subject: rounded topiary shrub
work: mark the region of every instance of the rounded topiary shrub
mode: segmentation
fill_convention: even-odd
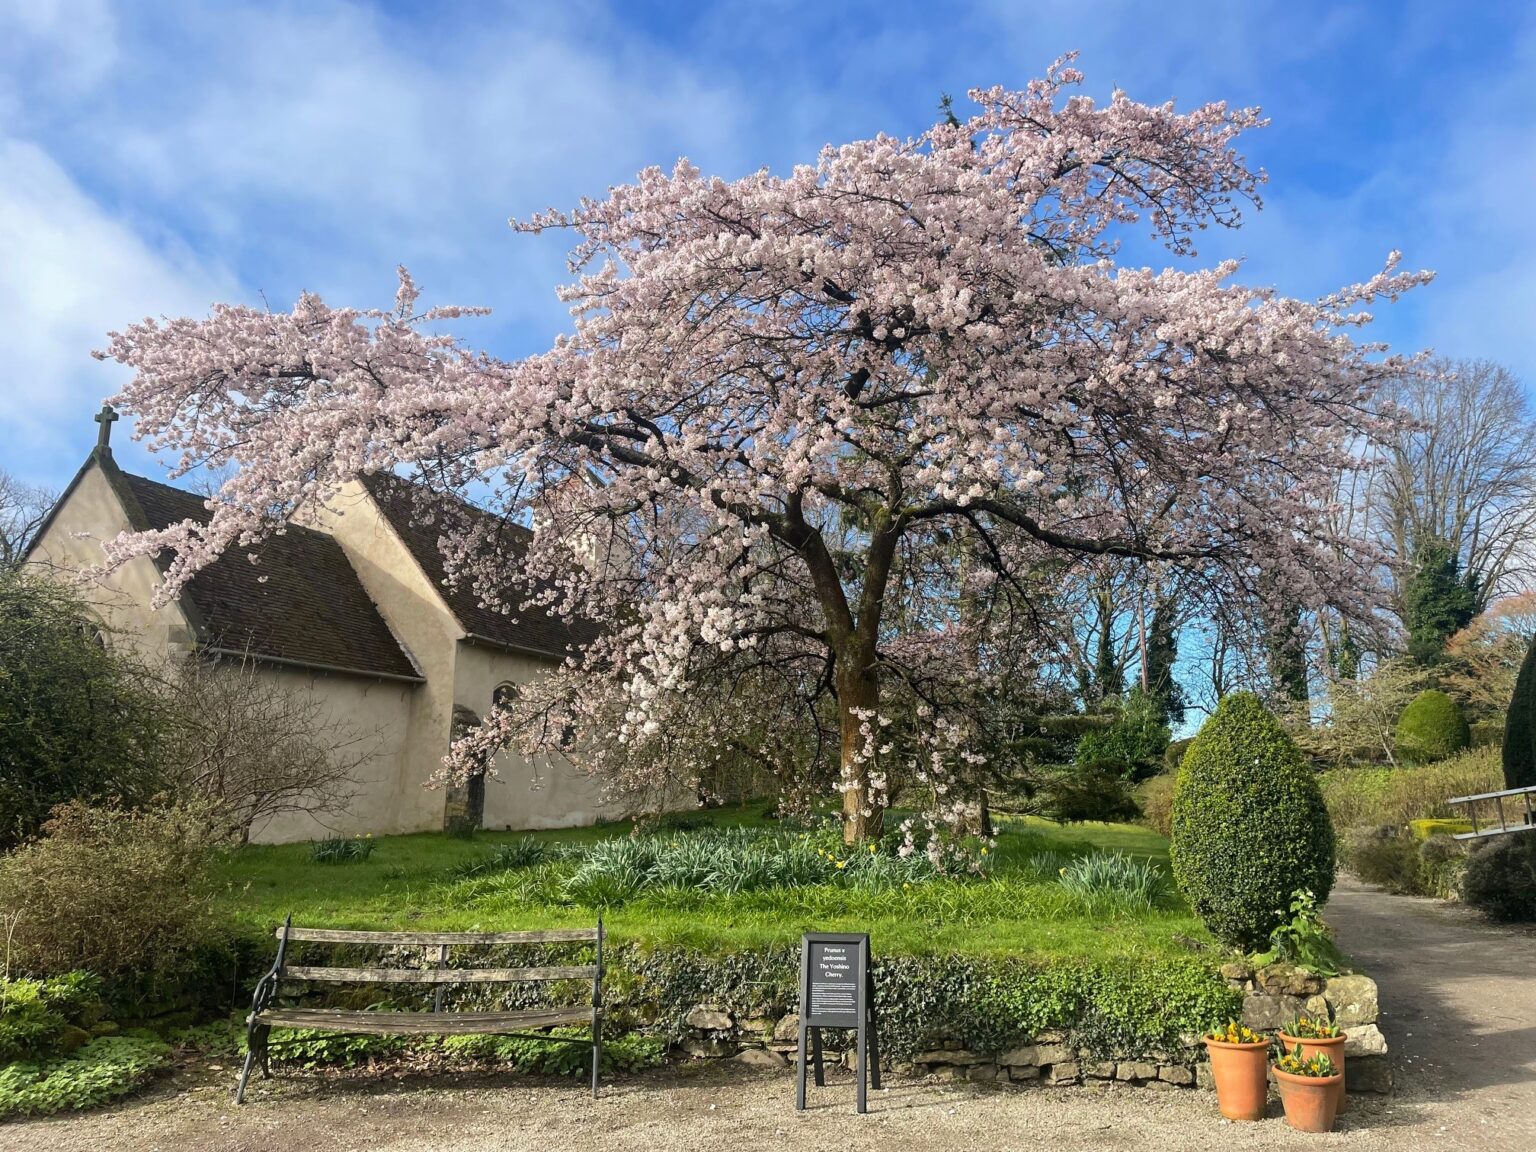
[[[1226,696],[1188,749],[1178,776],[1173,803],[1171,856],[1175,880],[1197,915],[1221,942],[1250,951],[1265,946],[1273,929],[1286,920],[1293,892],[1310,889],[1321,905],[1331,891],[1335,870],[1334,833],[1317,779],[1275,717],[1249,692]]]
[[[1424,764],[1443,759],[1467,748],[1470,743],[1470,729],[1457,703],[1444,692],[1431,689],[1419,693],[1402,712],[1396,728],[1395,738],[1398,754],[1411,762]]]
[[[1536,832],[1518,832],[1495,838],[1472,853],[1467,861],[1462,883],[1462,894],[1465,901],[1495,919],[1503,921],[1536,921]]]

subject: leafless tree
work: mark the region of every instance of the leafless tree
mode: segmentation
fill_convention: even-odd
[[[370,739],[330,713],[320,701],[261,674],[255,662],[209,661],[194,657],[166,668],[159,676],[159,687],[173,717],[167,766],[172,791],[179,796],[217,800],[228,818],[230,838],[245,841],[256,824],[283,813],[300,812],[321,818],[343,814],[356,791],[355,772],[374,750]]]
[[[24,551],[57,499],[57,493],[44,487],[25,483],[0,469],[0,570],[10,570],[20,564]]]
[[[1475,578],[1482,608],[1498,596],[1524,588],[1536,569],[1536,428],[1521,382],[1507,369],[1489,360],[1439,360],[1395,382],[1387,397],[1411,419],[1391,442],[1369,495],[1370,512],[1377,537],[1393,559],[1393,579],[1405,579],[1422,547],[1443,543],[1457,555],[1463,572]]]

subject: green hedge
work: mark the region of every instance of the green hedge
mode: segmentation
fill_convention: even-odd
[[[881,1051],[895,1060],[908,1059],[946,1037],[978,1052],[1001,1052],[1050,1031],[1068,1032],[1079,1045],[1107,1056],[1139,1057],[1179,1048],[1186,1039],[1239,1012],[1241,997],[1220,977],[1218,956],[1195,953],[1185,956],[1086,960],[1079,958],[1007,958],[954,955],[874,957]],[[678,1040],[687,1034],[686,1016],[701,1003],[730,1011],[739,1025],[754,1021],[767,1035],[782,1015],[796,1011],[799,949],[781,946],[713,954],[680,947],[617,943],[605,950],[605,1004],[612,1027]],[[579,1003],[587,988],[576,984],[463,989],[450,1006],[459,1008],[525,1008],[551,1002]],[[489,949],[473,960],[475,965],[569,963],[572,953],[549,949]],[[430,992],[401,991],[397,1007],[425,1008]],[[334,948],[327,954],[336,963],[358,963],[362,955]],[[353,1005],[344,991],[330,996],[332,1002]]]
[[[1277,720],[1252,693],[1237,693],[1224,698],[1186,753],[1177,781],[1173,805],[1171,857],[1175,879],[1196,913],[1219,940],[1249,952],[1262,947],[1283,920],[1296,890],[1309,890],[1322,905],[1332,888],[1335,865],[1333,829],[1316,777]]]
[[[1470,729],[1456,701],[1444,692],[1430,689],[1419,693],[1404,709],[1396,726],[1395,741],[1399,754],[1412,763],[1426,764],[1441,760],[1465,750],[1470,744]]]

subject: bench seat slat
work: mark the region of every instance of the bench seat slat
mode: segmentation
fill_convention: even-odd
[[[575,980],[594,980],[597,973],[596,966],[558,966],[497,969],[404,969],[328,967],[285,965],[280,975],[284,980],[307,980],[325,982],[444,984],[467,983],[509,983],[531,981]]]
[[[551,1008],[517,1012],[465,1013],[396,1012],[372,1010],[356,1011],[273,1007],[256,1014],[255,1023],[278,1027],[309,1028],[350,1033],[444,1035],[496,1034],[571,1024],[592,1024],[594,1012],[591,1007]]]
[[[595,942],[599,936],[596,929],[556,929],[490,933],[466,932],[429,932],[425,933],[306,928],[295,926],[287,930],[287,938],[291,941],[417,946],[488,945],[572,942]],[[274,934],[277,939],[283,938],[285,929],[278,925]]]

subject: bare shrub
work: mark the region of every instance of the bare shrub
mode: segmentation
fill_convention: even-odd
[[[1167,837],[1171,835],[1173,798],[1177,779],[1177,772],[1166,772],[1147,779],[1136,789],[1136,796],[1144,822],[1160,835]]]
[[[370,755],[374,744],[345,722],[333,716],[322,701],[261,674],[254,662],[235,663],[188,660],[168,669],[159,684],[174,716],[164,755],[167,786],[178,797],[214,801],[226,819],[229,838],[247,840],[253,826],[280,814],[300,812],[319,817],[343,814],[355,793],[355,771]]]

